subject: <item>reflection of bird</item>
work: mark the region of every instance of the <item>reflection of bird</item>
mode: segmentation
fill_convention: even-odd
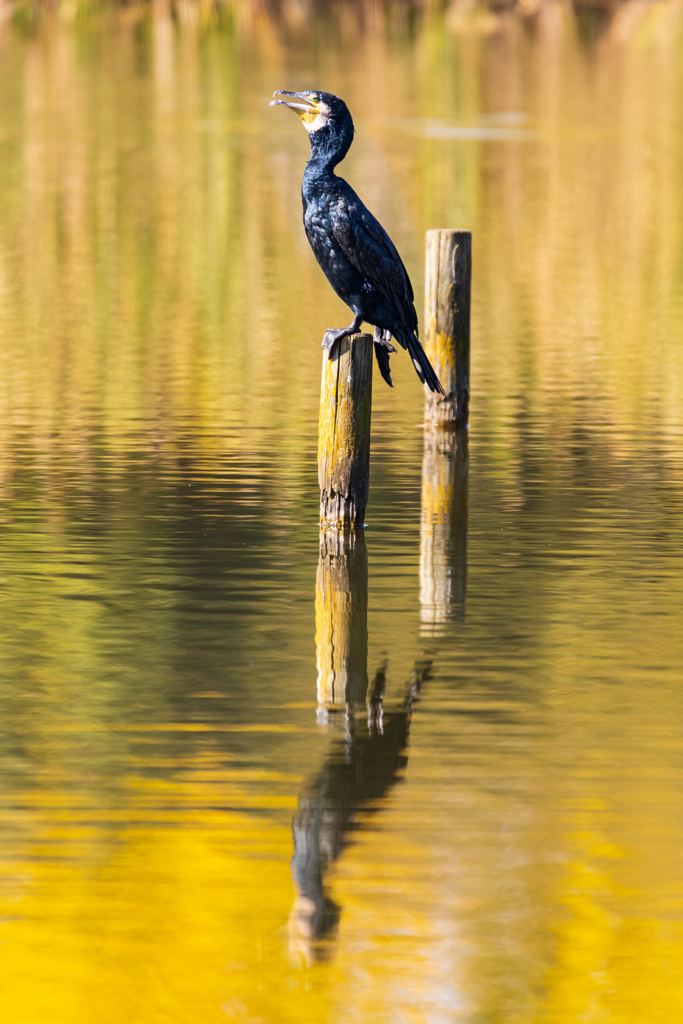
[[[418,339],[418,326],[411,283],[398,252],[385,231],[347,182],[335,175],[334,168],[346,155],[353,141],[354,125],[346,104],[339,98],[328,93],[311,91],[296,93],[279,90],[274,94],[289,96],[300,102],[275,100],[272,105],[285,105],[295,110],[309,133],[311,156],[304,173],[302,191],[305,230],[314,254],[335,291],[356,315],[348,328],[326,331],[322,345],[330,353],[336,341],[359,330],[363,320],[374,326],[374,347],[380,372],[387,383],[391,385],[389,353],[396,351],[390,343],[392,335],[409,352],[420,380],[432,390],[444,394],[441,385]]]
[[[379,809],[377,804],[393,786],[405,764],[412,709],[430,675],[431,662],[419,662],[413,667],[402,702],[393,707],[385,708],[386,663],[380,667],[373,682],[370,698],[366,701],[367,716],[358,714],[363,704],[347,705],[347,733],[342,745],[335,745],[321,770],[309,782],[299,797],[298,808],[293,820],[294,853],[292,867],[298,893],[291,923],[298,940],[303,941],[310,952],[322,957],[326,950],[313,945],[334,933],[342,910],[328,895],[325,881],[327,873],[349,842],[352,832],[360,827],[355,815],[362,808]]]

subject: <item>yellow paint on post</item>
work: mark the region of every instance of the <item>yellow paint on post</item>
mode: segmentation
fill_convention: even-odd
[[[342,529],[363,525],[369,490],[369,480],[373,339],[370,334],[357,334],[345,338],[335,344],[330,358],[324,352],[320,404],[318,461],[321,496],[320,515],[321,524],[327,528]]]

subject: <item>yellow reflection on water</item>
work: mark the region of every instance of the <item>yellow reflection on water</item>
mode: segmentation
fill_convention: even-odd
[[[557,929],[556,964],[549,973],[547,1004],[537,1017],[538,1021],[559,1022],[581,1019],[618,1022],[679,1020],[681,1007],[681,972],[683,968],[683,924],[680,919],[682,891],[678,870],[666,880],[659,878],[657,883],[665,888],[667,911],[660,908],[655,918],[642,902],[647,880],[626,870],[615,870],[615,862],[632,857],[634,852],[605,841],[600,834],[585,832],[570,836],[573,855],[556,895],[559,904],[567,909],[566,919]],[[655,870],[661,871],[660,863],[655,863]]]
[[[306,993],[305,976],[291,969],[283,934],[292,895],[288,866],[289,830],[254,825],[240,815],[197,814],[191,826],[159,828],[126,829],[117,837],[114,849],[94,857],[86,869],[75,869],[69,861],[45,864],[31,860],[12,866],[15,892],[4,908],[2,972],[7,981],[0,999],[4,1019],[72,1021],[96,1018],[103,1021],[208,1020],[307,1020],[326,1012],[324,993]],[[79,838],[70,830],[64,853],[72,852],[74,843],[96,844],[91,826]],[[60,834],[56,827],[47,832],[53,858]]]

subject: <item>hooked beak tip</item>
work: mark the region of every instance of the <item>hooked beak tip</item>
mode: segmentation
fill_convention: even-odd
[[[274,99],[269,102],[269,105],[273,106],[278,105],[288,105],[286,101],[280,100],[274,98]],[[293,94],[285,90],[277,90],[273,93],[273,97],[276,97],[280,95],[291,95]]]

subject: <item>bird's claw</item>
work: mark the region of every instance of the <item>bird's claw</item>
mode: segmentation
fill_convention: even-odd
[[[375,344],[379,345],[386,349],[390,353],[396,353],[396,348],[390,343],[391,334],[388,330],[381,328],[375,326],[374,333],[374,340]]]
[[[337,339],[337,332],[328,328],[323,337],[322,348],[327,351],[329,358],[331,355],[332,349]]]

